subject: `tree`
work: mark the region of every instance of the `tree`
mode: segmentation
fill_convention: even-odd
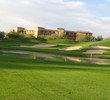
[[[0,31],[0,40],[3,40],[5,36],[5,32]]]
[[[85,42],[95,41],[95,37],[93,36],[86,36],[85,38]]]
[[[100,35],[101,36],[97,36],[96,41],[102,41],[103,39],[104,38]]]

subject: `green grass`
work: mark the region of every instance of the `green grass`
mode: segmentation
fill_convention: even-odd
[[[62,54],[74,55],[83,56],[89,56],[91,55],[83,54],[83,51],[84,53],[87,49],[88,50],[94,49],[89,46],[94,45],[96,45],[109,46],[110,42],[110,40],[99,41],[95,42],[78,42],[65,39],[51,40],[43,42],[33,39],[14,39],[12,40],[6,40],[0,41],[0,48],[8,48],[12,49],[27,50],[35,51],[48,52]],[[20,45],[33,45],[35,44],[54,44],[58,45],[56,47],[40,48],[34,48],[24,47],[20,47]],[[84,47],[80,50],[66,51],[59,50],[59,49],[64,47],[68,47],[69,46],[80,46]],[[109,52],[106,52],[102,55],[97,55],[99,54],[92,55],[95,57],[110,57],[110,50],[106,50]]]
[[[32,45],[41,43],[41,42],[34,39],[24,39],[20,38],[22,39],[15,39],[1,40],[0,43],[0,48],[17,48],[21,45]]]
[[[99,65],[82,63],[66,62],[62,60],[56,60],[54,61],[50,60],[36,59],[36,60],[21,58],[13,57],[2,55],[0,55],[0,100],[110,100],[110,69],[109,65]],[[78,42],[68,41],[63,39],[48,41],[44,43],[41,42],[36,40],[30,39],[16,39],[12,40],[6,40],[0,41],[0,48],[20,49],[23,50],[39,51],[56,53],[69,54],[84,55],[81,53],[89,49],[91,49],[89,45],[100,45],[109,46],[110,42],[109,40],[107,40],[96,42]],[[47,48],[28,48],[18,47],[21,45],[33,45],[36,44],[56,44],[59,46]],[[83,49],[79,51],[59,51],[58,49],[63,47],[67,47],[68,46],[83,46]],[[98,55],[96,56],[106,57],[110,57],[110,52],[108,52],[102,55]]]
[[[87,64],[68,62],[64,62],[63,60],[59,61],[51,61],[53,60],[47,61],[49,60],[35,59],[37,60],[19,58],[7,56],[0,55],[0,100],[110,100],[110,68],[108,64],[108,66],[103,65]]]

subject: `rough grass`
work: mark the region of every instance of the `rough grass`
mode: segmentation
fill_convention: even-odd
[[[3,100],[110,100],[110,67],[108,66],[89,64],[83,64],[70,62],[58,61],[51,61],[39,59],[36,60],[19,58],[6,56],[0,55],[0,99]]]

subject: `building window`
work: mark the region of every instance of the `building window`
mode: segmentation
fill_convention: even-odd
[[[89,33],[86,33],[86,35],[89,35]]]
[[[66,34],[69,34],[69,32],[66,32]]]
[[[44,32],[42,31],[41,31],[42,33]]]

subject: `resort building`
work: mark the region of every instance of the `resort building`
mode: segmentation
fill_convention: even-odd
[[[56,34],[61,35],[62,34],[66,34],[67,38],[70,40],[75,40],[80,37],[85,36],[92,36],[93,33],[84,31],[74,31],[66,30],[63,28],[57,28],[56,30],[50,29],[46,29],[42,27],[38,27],[31,29],[26,29],[21,27],[17,27],[12,30],[9,31],[13,32],[16,32],[20,34],[31,34],[35,37],[37,38],[39,35],[49,35]]]

